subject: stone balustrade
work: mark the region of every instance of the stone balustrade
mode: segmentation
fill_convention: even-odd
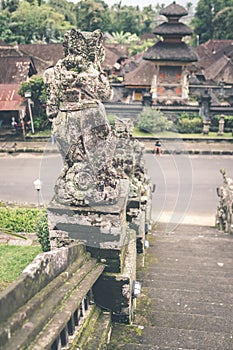
[[[16,281],[0,294],[0,322],[1,326],[0,335],[0,349],[8,350],[13,349],[55,350],[69,347],[73,343],[77,343],[80,349],[86,349],[78,344],[83,344],[83,327],[88,325],[93,326],[91,319],[100,317],[101,311],[95,304],[95,297],[93,293],[93,286],[102,273],[105,267],[104,265],[96,262],[85,249],[84,245],[80,244],[75,244],[69,247],[65,247],[49,252],[39,254],[34,260],[23,272]],[[101,316],[103,320],[100,322],[106,325],[106,334],[109,330],[110,324],[110,314]],[[88,330],[89,335],[92,333]]]

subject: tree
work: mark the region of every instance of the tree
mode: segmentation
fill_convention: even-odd
[[[49,6],[55,11],[64,16],[65,21],[69,22],[72,25],[76,27],[76,23],[75,6],[74,4],[69,2],[66,0],[48,0],[48,6]]]
[[[213,19],[214,31],[214,39],[223,40],[229,39],[233,39],[232,25],[233,21],[233,6],[229,7],[226,7],[218,12]]]
[[[112,31],[115,32],[122,32],[120,31],[134,33],[138,35],[141,34],[141,29],[142,21],[141,23],[142,16],[141,12],[138,6],[137,7],[131,6],[121,6],[121,2],[117,5],[112,6],[110,15]]]
[[[157,13],[152,7],[150,4],[149,6],[147,6],[142,9],[141,18],[141,23],[140,34],[151,32],[152,32],[155,27],[155,25]]]
[[[139,37],[135,34],[131,34],[130,32],[126,32],[120,31],[122,32],[113,32],[112,35],[113,39],[113,43],[120,44],[126,44],[135,43],[139,41]]]
[[[16,11],[16,8],[17,10],[19,4],[19,0],[1,0],[1,6],[2,10],[7,10],[11,13],[15,11]]]
[[[31,92],[31,100],[32,100],[34,104],[33,108],[34,122],[37,121],[36,125],[38,129],[42,127],[46,124],[47,120],[45,105],[46,101],[46,92],[45,87],[42,76],[34,76],[30,78],[28,82],[23,82],[21,83],[19,88],[18,93],[20,96],[24,97],[26,92]]]
[[[230,28],[230,22],[232,18],[231,12],[233,12],[229,9],[233,7],[233,0],[199,0],[196,8],[196,12],[193,19],[192,24],[194,27],[194,31],[199,37],[200,44],[210,39],[216,38],[220,39],[225,39],[233,36],[229,33],[233,32]],[[226,23],[227,27],[224,26]],[[229,8],[226,10],[224,9]],[[232,23],[231,26],[232,29]]]
[[[199,0],[199,1],[196,8],[196,12],[194,18],[192,22],[194,29],[195,34],[199,36],[199,43],[202,43],[208,40],[213,38],[213,34],[214,30],[212,21],[213,19],[213,4],[212,0]]]
[[[17,10],[12,13],[11,17],[11,21],[10,28],[18,43],[32,43],[40,41],[52,42],[55,41],[60,41],[66,31],[72,27],[70,23],[65,20],[64,15],[58,13],[54,9],[47,5],[43,4],[40,6],[37,4],[30,5],[30,3],[26,1],[21,1]]]
[[[99,28],[102,32],[109,31],[110,27],[110,23],[109,8],[105,2],[101,0],[81,0],[76,6],[76,14],[77,28],[82,31],[93,31]]]

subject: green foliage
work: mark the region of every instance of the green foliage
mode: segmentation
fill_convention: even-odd
[[[113,32],[112,35],[113,39],[113,43],[120,44],[128,44],[135,43],[139,41],[139,37],[135,34],[131,34],[130,32],[125,32],[122,31],[118,32]]]
[[[232,31],[233,9],[233,0],[199,0],[197,5],[196,10],[192,24],[194,28],[195,34],[199,35],[200,44],[211,39],[232,39]]]
[[[34,76],[30,78],[29,81],[21,83],[19,88],[18,93],[20,96],[24,97],[26,92],[31,92],[31,98],[36,106],[38,107],[40,104],[45,103],[46,99],[46,93],[45,86],[43,81],[43,77],[39,76]]]
[[[121,2],[119,2],[119,3],[113,6],[112,8],[111,15],[110,13],[111,18],[112,32],[122,32],[120,31],[134,33],[138,35],[140,34],[141,22],[142,16],[139,7],[129,6],[121,6]]]
[[[224,119],[224,131],[227,132],[232,132],[233,128],[233,116],[228,116],[226,115]],[[218,131],[219,125],[220,115],[216,115],[211,118],[211,123],[210,127],[211,131]]]
[[[169,120],[168,119],[163,113],[158,110],[154,109],[150,107],[145,107],[141,113],[139,115],[139,119],[137,125],[139,129],[139,130],[151,133],[159,132],[167,130],[172,130],[174,127],[173,122]]]
[[[146,39],[148,40],[141,41],[137,43],[131,43],[128,50],[130,56],[136,55],[138,53],[147,51],[148,49],[154,45],[154,39]]]
[[[45,210],[41,212],[38,218],[37,225],[37,234],[38,240],[41,245],[43,252],[49,251],[50,249],[49,233],[48,224],[48,220],[46,211]]]
[[[115,125],[115,121],[117,117],[116,115],[107,115],[108,120],[111,126],[114,126]]]
[[[8,230],[12,232],[25,232],[32,233],[36,232],[37,226],[37,220],[39,216],[40,212],[40,210],[36,208],[22,208],[6,206],[1,206],[0,209],[0,226],[4,231],[4,229]]]
[[[47,119],[45,107],[46,97],[46,92],[45,87],[42,76],[33,76],[26,82],[22,82],[20,85],[18,92],[20,96],[24,97],[26,92],[30,92],[31,94],[31,99],[33,102],[33,107],[32,107],[34,126],[35,130],[39,130],[44,128],[45,125],[47,125]]]
[[[72,27],[72,24],[66,20],[64,14],[58,12],[50,6],[45,3],[39,5],[37,1],[28,2],[30,1],[21,0],[16,10],[12,12],[10,16],[9,27],[12,33],[12,37],[14,38],[17,43],[26,43],[26,44],[38,42],[53,42],[60,41],[66,31]],[[64,12],[62,8],[61,12]]]
[[[7,206],[0,202],[0,225],[1,231],[12,234],[18,237],[20,236],[14,233],[20,232],[37,233],[38,240],[42,247],[42,251],[46,251],[50,250],[49,236],[48,223],[46,209],[29,208],[15,207]]]
[[[179,116],[179,117],[176,124],[177,131],[180,133],[201,133],[202,131],[202,119],[198,114],[194,113],[192,114],[184,113]]]
[[[138,6],[130,6],[122,5],[121,1],[116,2],[113,6],[109,7],[108,2],[101,0],[82,0],[74,2],[66,0],[0,0],[1,13],[0,14],[0,39],[8,43],[37,43],[41,42],[45,43],[62,41],[63,36],[65,32],[73,27],[83,31],[92,31],[99,28],[103,32],[117,33],[124,32],[129,32],[138,36],[148,32],[152,34],[154,27],[158,24],[158,11],[166,5],[157,3],[155,6],[150,5],[142,8]],[[191,25],[194,27],[195,34],[199,35],[201,43],[213,38],[220,39],[232,39],[233,4],[232,0],[199,0],[195,11],[194,18]],[[186,7],[191,13],[192,2],[187,2]]]
[[[41,250],[40,246],[20,246],[4,245],[0,245],[0,267],[1,265],[0,274],[0,290],[3,290],[5,288],[17,278],[28,264],[33,261],[33,260]]]
[[[76,14],[77,28],[82,31],[93,31],[100,28],[102,32],[109,31],[110,27],[110,21],[109,10],[108,6],[104,1],[98,0],[82,0],[77,3],[76,8]]]

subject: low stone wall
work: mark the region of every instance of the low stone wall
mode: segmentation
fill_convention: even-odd
[[[85,250],[84,246],[80,244],[75,245],[44,253],[40,253],[26,268],[16,281],[13,283],[5,290],[0,293],[0,322],[4,321],[19,308],[23,305],[57,276],[62,272],[66,270],[69,265],[73,263],[76,259],[84,254]]]
[[[94,296],[92,290],[94,284],[104,271],[105,266],[99,263],[88,254],[84,245],[80,243],[75,243],[68,247],[64,247],[48,252],[39,254],[32,263],[28,265],[19,278],[0,294],[0,349],[58,349],[68,344],[70,335],[77,334],[87,316],[94,306]]]

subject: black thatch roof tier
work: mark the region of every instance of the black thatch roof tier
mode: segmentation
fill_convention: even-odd
[[[198,60],[197,56],[193,48],[190,47],[183,42],[176,43],[172,43],[159,41],[146,52],[144,53],[143,58],[143,59],[153,61],[160,61],[189,62],[194,62]]]
[[[178,35],[183,36],[190,35],[193,33],[191,29],[186,25],[183,23],[178,23],[180,22],[175,23],[163,22],[163,23],[159,25],[154,29],[153,33],[157,35],[163,35],[161,36],[168,35]]]
[[[188,15],[188,13],[186,9],[183,6],[176,4],[175,0],[173,3],[164,8],[159,11],[160,15],[163,15],[167,17],[180,17]]]

